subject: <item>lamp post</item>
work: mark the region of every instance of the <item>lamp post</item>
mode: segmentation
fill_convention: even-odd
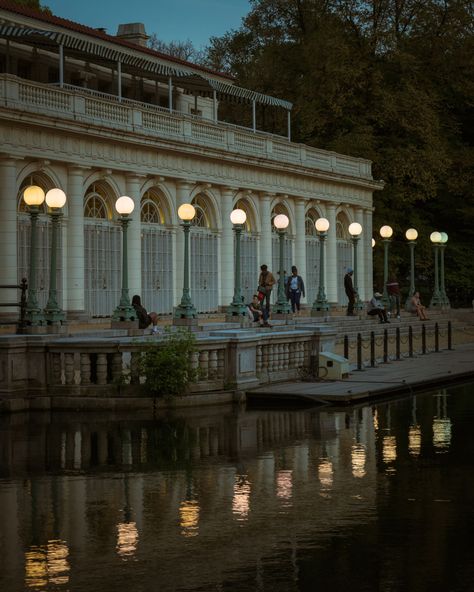
[[[245,317],[247,314],[247,306],[244,304],[241,292],[241,279],[240,250],[240,243],[241,235],[247,216],[245,212],[241,209],[234,209],[229,216],[232,223],[235,234],[235,265],[234,288],[234,293],[232,302],[227,309],[227,316],[230,317],[241,316]]]
[[[112,319],[116,321],[127,321],[136,319],[136,314],[135,310],[131,305],[129,296],[128,279],[128,250],[127,229],[130,222],[129,215],[133,212],[135,205],[133,199],[127,196],[121,196],[116,200],[115,205],[116,210],[120,216],[119,221],[122,227],[122,283],[120,303],[112,315]]]
[[[65,313],[59,306],[57,302],[57,283],[56,279],[57,269],[57,246],[60,221],[62,215],[61,208],[66,204],[66,194],[60,188],[55,188],[48,191],[46,195],[46,203],[50,209],[49,215],[51,216],[52,226],[50,269],[49,290],[48,301],[44,310],[44,317],[48,324],[57,323],[62,323],[65,319]]]
[[[441,241],[439,245],[440,253],[440,294],[442,301],[443,306],[450,308],[450,302],[446,292],[445,285],[444,260],[444,252],[448,240],[448,236],[446,232],[441,232]]]
[[[279,268],[278,295],[277,301],[273,308],[275,314],[286,315],[290,313],[290,307],[286,298],[284,282],[284,240],[289,221],[288,217],[284,214],[280,214],[275,217],[273,223],[279,235]]]
[[[380,233],[384,247],[384,260],[383,291],[383,296],[382,301],[386,309],[389,305],[389,300],[387,288],[388,276],[388,255],[389,245],[393,234],[393,230],[390,226],[386,225],[380,228]]]
[[[37,231],[37,223],[40,207],[43,203],[45,199],[45,193],[41,187],[33,185],[26,188],[23,194],[23,198],[28,207],[31,220],[30,249],[28,287],[28,294],[25,313],[25,318],[27,323],[34,326],[43,324],[45,319],[41,310],[38,304],[36,290],[36,281]]]
[[[329,304],[326,297],[324,283],[324,244],[327,237],[327,232],[330,226],[329,221],[325,218],[318,218],[315,223],[315,227],[318,235],[320,246],[319,284],[317,296],[313,304],[311,312],[311,316],[318,316],[321,312],[329,310]]]
[[[175,309],[173,322],[177,325],[176,321],[182,319],[189,320],[197,318],[197,313],[191,301],[189,285],[189,237],[191,221],[194,218],[196,211],[193,205],[185,202],[178,209],[178,216],[181,220],[184,233],[184,265],[183,288],[182,298],[180,303]]]
[[[436,231],[431,233],[430,240],[433,245],[434,259],[435,267],[434,288],[433,293],[430,304],[430,307],[440,307],[442,303],[441,295],[439,285],[439,271],[438,254],[440,247],[442,236],[440,232]]]
[[[412,297],[415,292],[415,272],[414,251],[416,244],[416,240],[418,236],[417,230],[413,228],[409,228],[405,233],[406,238],[410,249],[410,286],[409,290],[405,304],[405,309],[410,312],[411,308],[411,301]]]
[[[361,224],[357,222],[352,222],[349,226],[348,230],[353,244],[353,283],[355,294],[356,294],[354,306],[355,310],[360,310],[364,307],[359,297],[358,282],[358,272],[357,249],[358,243],[360,236],[362,232],[362,228]]]

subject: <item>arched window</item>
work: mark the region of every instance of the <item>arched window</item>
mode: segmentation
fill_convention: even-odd
[[[146,191],[141,200],[141,223],[158,224],[165,225],[165,210],[162,199],[158,192],[154,190]]]
[[[308,237],[317,237],[317,232],[315,226],[315,221],[320,217],[317,211],[313,208],[307,211],[305,219],[305,235]]]
[[[204,196],[198,195],[192,200],[192,204],[195,208],[196,212],[195,216],[191,222],[194,226],[202,228],[211,228],[209,213],[208,215],[208,206],[207,201]]]

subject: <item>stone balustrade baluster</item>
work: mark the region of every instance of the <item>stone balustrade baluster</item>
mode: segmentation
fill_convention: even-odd
[[[80,353],[80,385],[91,385],[91,361],[89,353]]]
[[[51,372],[53,384],[58,385],[62,383],[61,378],[61,353],[52,353],[50,358],[51,368]]]
[[[217,376],[217,350],[211,350],[209,353],[209,378],[214,380]]]
[[[290,343],[284,343],[283,346],[283,360],[285,370],[290,368]]]
[[[199,364],[200,372],[202,380],[207,380],[209,377],[209,351],[207,350],[201,350],[199,353]]]
[[[216,353],[218,354],[217,363],[217,378],[220,379],[224,379],[225,375],[225,350],[221,349]]]
[[[103,385],[107,384],[107,353],[97,353],[97,385]]]
[[[257,345],[256,350],[256,371],[257,375],[261,372],[262,368],[262,347],[261,345]]]
[[[271,347],[267,344],[262,346],[262,371],[267,372],[269,371],[269,354],[270,356],[269,347]]]
[[[74,374],[74,353],[65,353],[64,358],[65,380],[65,385],[72,385],[75,383]]]
[[[122,378],[122,352],[114,352],[112,355],[112,364],[111,362],[112,370],[112,382],[119,384]]]

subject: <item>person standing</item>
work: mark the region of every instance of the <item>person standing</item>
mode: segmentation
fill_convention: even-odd
[[[288,279],[285,286],[287,299],[290,300],[293,313],[299,314],[300,310],[300,300],[302,295],[305,296],[305,288],[304,283],[302,277],[298,275],[298,271],[296,266],[292,266],[291,270],[292,274]]]
[[[393,276],[386,285],[389,298],[390,306],[390,314],[392,315],[396,312],[397,319],[400,319],[400,289],[398,281]]]
[[[344,286],[345,292],[348,298],[347,316],[354,316],[354,309],[356,294],[353,284],[352,275],[353,277],[353,269],[349,267],[344,277]]]
[[[265,307],[267,314],[268,319],[270,312],[270,300],[273,287],[275,285],[276,281],[272,273],[268,269],[267,265],[264,264],[260,266],[261,272],[258,281],[259,291],[264,294],[264,296],[261,303],[263,308]]]

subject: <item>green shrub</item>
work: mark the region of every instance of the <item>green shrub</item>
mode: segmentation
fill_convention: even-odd
[[[164,340],[150,345],[141,356],[141,373],[145,378],[145,386],[147,390],[156,395],[163,396],[170,395],[179,395],[184,393],[189,383],[195,381],[197,377],[197,369],[192,368],[191,361],[191,354],[196,350],[195,335],[190,331],[183,329],[172,331],[166,327]]]

